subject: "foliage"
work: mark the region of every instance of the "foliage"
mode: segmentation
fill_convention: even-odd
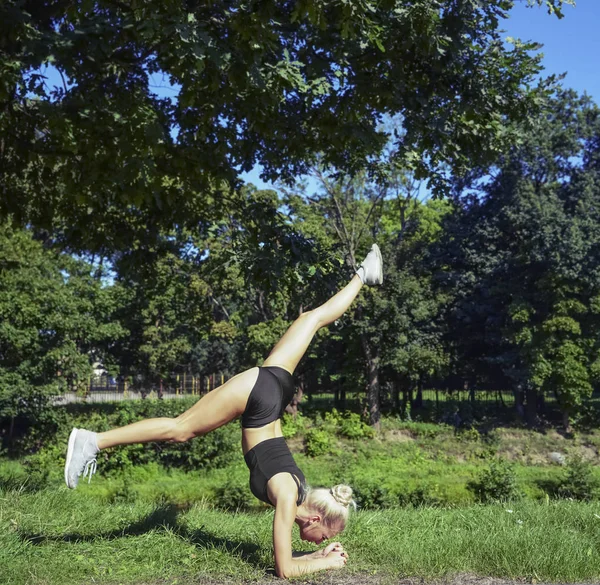
[[[489,181],[480,176],[461,189],[456,212],[448,217],[439,244],[431,257],[437,253],[438,282],[443,285],[450,298],[446,313],[448,330],[447,341],[457,348],[453,356],[457,373],[472,384],[490,387],[510,387],[527,397],[528,421],[536,424],[538,396],[557,395],[567,426],[569,418],[592,390],[600,327],[594,300],[600,289],[599,226],[597,168],[592,152],[596,152],[600,113],[588,97],[580,97],[569,91],[560,91],[548,102],[546,115],[540,117],[522,142],[499,160],[497,171]]]
[[[125,332],[119,323],[111,320],[116,306],[110,291],[91,275],[91,266],[73,258],[47,250],[26,231],[14,230],[4,223],[0,232],[0,425],[4,427],[16,423],[18,432],[46,417],[45,408],[50,398],[68,389],[78,390],[88,382],[93,363],[104,359],[103,345],[109,340],[117,341]]]
[[[399,505],[402,506],[425,507],[439,507],[446,504],[446,498],[441,492],[438,485],[426,486],[420,486],[409,492],[400,492],[398,497]]]
[[[140,401],[124,401],[100,406],[94,405],[77,405],[46,408],[44,412],[48,414],[33,434],[11,444],[12,453],[20,454],[39,451],[33,466],[52,468],[64,453],[65,445],[72,427],[89,429],[99,432],[126,425],[143,419],[161,417],[175,417],[193,404],[195,400],[146,400]],[[100,452],[98,473],[115,476],[123,472],[130,472],[136,466],[156,462],[167,468],[177,468],[187,470],[220,468],[229,465],[234,457],[239,456],[239,426],[235,422],[218,429],[196,440],[183,443],[155,443],[126,445]]]
[[[231,480],[216,489],[215,500],[216,505],[222,509],[235,512],[248,509],[253,497],[248,488],[247,481],[243,484],[238,481]]]
[[[517,487],[515,474],[513,466],[501,459],[491,462],[488,468],[482,471],[477,478],[472,480],[467,483],[467,489],[472,492],[477,501],[484,503],[501,502],[517,500],[521,497],[521,493]]]
[[[565,470],[564,476],[559,483],[557,492],[560,497],[569,498],[582,501],[590,501],[599,497],[600,493],[600,482],[593,476],[591,463],[587,461],[583,460],[581,456],[577,455],[569,458]]]
[[[321,152],[327,165],[349,172],[368,165],[391,138],[398,142],[398,158],[413,166],[421,179],[432,174],[435,189],[446,187],[445,167],[459,175],[475,161],[490,162],[513,134],[502,120],[526,119],[538,104],[541,91],[531,83],[541,68],[540,58],[529,54],[537,45],[515,41],[507,46],[500,31],[511,4],[503,0],[442,4],[419,0],[408,6],[402,1],[381,4],[311,1],[283,4],[270,0],[257,7],[243,2],[181,3],[148,2],[135,4],[97,0],[66,6],[49,2],[24,3],[13,0],[3,3],[0,18],[6,40],[2,47],[0,131],[3,175],[0,214],[37,228],[55,229],[60,239],[79,249],[124,249],[142,235],[148,242],[160,227],[195,226],[230,209],[228,184],[235,184],[238,170],[247,171],[260,163],[266,179],[291,179],[303,173]],[[403,117],[404,135],[389,135],[378,125],[383,114]],[[153,89],[157,83],[166,83],[173,96],[161,97]],[[545,0],[551,10],[560,16],[561,0]]]
[[[334,449],[334,438],[325,430],[314,428],[308,430],[305,436],[305,451],[308,456],[315,457],[332,453]]]
[[[393,504],[393,498],[388,489],[375,479],[364,478],[353,480],[353,488],[357,505],[361,509],[374,510],[391,507]]]
[[[375,433],[371,427],[361,420],[361,415],[348,411],[341,413],[334,407],[331,411],[325,412],[321,428],[328,433],[335,434],[351,439],[369,439],[374,437]]]
[[[284,413],[281,427],[284,438],[288,439],[293,437],[297,435],[305,429],[306,423],[304,417],[301,413],[297,413],[295,417],[287,413]]]

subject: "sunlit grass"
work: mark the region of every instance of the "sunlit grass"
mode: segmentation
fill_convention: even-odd
[[[198,503],[188,508],[174,505],[139,502],[108,505],[85,489],[72,492],[59,488],[33,493],[4,492],[0,496],[0,562],[3,582],[19,585],[42,583],[62,585],[96,582],[142,583],[164,579],[197,582],[203,577],[221,578],[236,582],[260,579],[272,569],[271,531],[272,511],[246,514],[230,514]],[[490,576],[533,579],[560,582],[597,581],[600,575],[600,505],[569,502],[540,503],[525,501],[519,503],[449,509],[411,508],[357,513],[341,538],[352,560],[345,571],[350,573],[377,572],[391,577],[416,576],[431,578],[466,572]],[[294,546],[297,551],[308,549],[295,535]]]

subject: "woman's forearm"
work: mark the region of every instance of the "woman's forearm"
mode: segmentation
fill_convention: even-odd
[[[299,558],[293,558],[287,566],[277,571],[277,575],[281,578],[288,578],[300,576],[330,568],[331,566],[327,559],[323,557],[317,558],[311,557],[310,553]]]
[[[292,554],[293,560],[304,561],[317,558],[323,558],[322,550],[318,550],[311,552],[295,552]]]

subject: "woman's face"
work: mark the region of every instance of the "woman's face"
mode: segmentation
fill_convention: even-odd
[[[323,523],[320,519],[316,520],[311,519],[308,523],[300,528],[300,535],[301,539],[316,544],[320,544],[336,536],[342,530],[337,527],[332,528],[325,525]]]

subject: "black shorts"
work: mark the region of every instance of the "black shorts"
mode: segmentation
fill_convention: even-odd
[[[282,417],[286,407],[292,400],[294,393],[294,383],[292,374],[280,367],[275,366],[259,367],[259,373],[256,383],[250,393],[246,407],[242,416],[241,423],[243,428],[256,428],[264,426]]]

